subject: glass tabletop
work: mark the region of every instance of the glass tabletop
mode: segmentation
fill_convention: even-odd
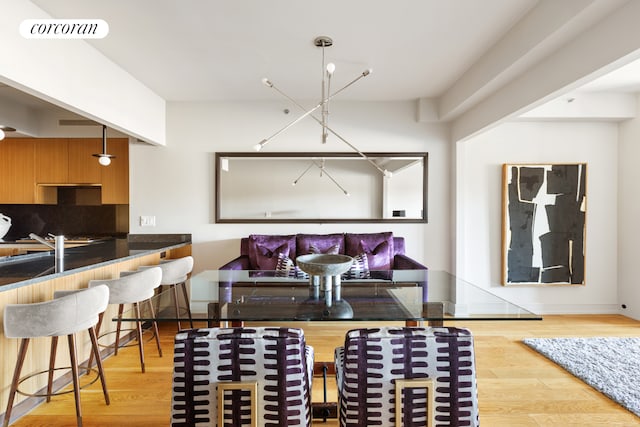
[[[447,272],[428,270],[404,270],[370,271],[360,277],[334,276],[309,278],[303,277],[282,277],[282,272],[242,270],[206,270],[192,276],[190,280],[190,306],[194,320],[207,320],[211,322],[230,321],[341,321],[425,321],[429,322],[467,320],[541,320],[542,317]],[[140,316],[132,308],[123,314],[123,320],[158,320],[165,321],[188,320],[185,300],[181,300],[176,313],[171,291],[165,291],[153,297],[149,303],[140,304]]]

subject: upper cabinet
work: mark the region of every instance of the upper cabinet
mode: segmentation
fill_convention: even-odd
[[[102,171],[103,167],[99,165],[97,158],[91,155],[101,152],[101,140],[97,138],[93,139],[69,139],[68,156],[68,179],[70,183],[100,183]]]
[[[101,167],[92,154],[101,152],[101,140],[96,138],[81,138],[75,139],[58,138],[54,139],[36,139],[36,184],[101,184]]]
[[[35,183],[68,183],[68,139],[64,138],[57,138],[53,139],[48,138],[33,140],[35,145]]]
[[[57,203],[57,185],[102,186],[101,199],[102,204],[129,204],[129,163],[127,138],[109,138],[107,147],[109,154],[115,155],[110,166],[101,166],[93,154],[102,152],[102,141],[98,138],[14,138],[0,141],[0,204],[25,204],[36,203],[53,204]]]
[[[6,139],[0,142],[0,202],[8,204],[30,204],[35,202],[35,187],[34,183],[35,175],[35,143],[31,140],[24,141],[17,139]]]

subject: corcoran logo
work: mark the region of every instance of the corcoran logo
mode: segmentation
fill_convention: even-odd
[[[21,22],[19,29],[20,33],[24,38],[35,39],[100,39],[105,37],[109,31],[109,27],[108,23],[101,19],[28,19]]]

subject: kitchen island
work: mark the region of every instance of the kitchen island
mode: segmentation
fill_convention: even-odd
[[[89,244],[65,248],[64,265],[63,271],[56,271],[53,249],[26,255],[20,255],[0,260],[0,292],[36,283],[74,274],[104,266],[155,254],[163,258],[162,252],[185,252],[184,247],[191,245],[191,236],[187,234],[170,235],[131,235],[126,238],[116,238],[94,242]],[[0,249],[4,246],[23,246],[27,249],[32,249],[29,244],[22,244],[0,243]],[[168,256],[173,259],[179,256]]]
[[[191,235],[187,234],[158,235],[130,235],[126,238],[116,238],[71,248],[65,249],[64,271],[56,271],[53,251],[6,258],[0,264],[0,313],[4,314],[4,307],[8,304],[41,302],[52,299],[55,291],[86,288],[89,280],[118,278],[121,272],[136,270],[139,266],[158,264],[161,259],[179,258],[191,254]],[[0,328],[0,414],[5,412],[9,388],[18,352],[19,339],[7,339],[4,335],[4,328]],[[48,369],[50,339],[32,339],[22,375],[27,375]],[[26,398],[18,393],[13,415],[17,416],[26,412],[43,400],[34,397]],[[78,360],[87,360],[91,348],[88,334],[77,334]],[[46,387],[46,375],[37,375],[20,387],[31,393]],[[64,348],[65,340],[61,340],[57,356],[57,366],[69,366],[68,351]],[[70,382],[70,377],[63,371],[56,371],[58,383]],[[108,306],[104,319],[111,319],[117,312],[117,307]],[[105,321],[100,332],[115,331],[115,325]],[[111,343],[114,333],[101,339],[101,345],[107,345]],[[110,349],[106,348],[104,352],[108,354]],[[134,368],[132,373],[140,374]]]

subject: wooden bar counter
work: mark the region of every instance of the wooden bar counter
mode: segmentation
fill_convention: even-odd
[[[52,299],[55,290],[72,290],[86,288],[89,280],[118,278],[121,271],[136,270],[139,266],[158,264],[162,258],[170,259],[191,255],[191,234],[172,234],[170,235],[131,235],[127,238],[118,238],[94,243],[84,246],[65,249],[64,271],[55,271],[55,261],[53,253],[22,257],[15,257],[16,261],[6,258],[0,262],[0,324],[3,320],[4,307],[8,304],[42,302]],[[0,413],[4,415],[20,340],[5,338],[3,323],[0,327]],[[31,341],[22,374],[24,376],[47,369],[51,338],[40,338]],[[30,398],[17,394],[13,414],[18,417],[45,399],[42,398]],[[47,375],[38,375],[20,385],[21,390],[33,393],[46,387]],[[81,333],[77,335],[78,361],[87,361],[91,347],[88,334]],[[60,340],[57,355],[56,366],[70,366],[66,340]],[[100,333],[115,331],[115,322],[104,321]],[[108,306],[104,319],[112,319],[117,313],[117,306]],[[66,370],[56,371],[58,382],[67,382]],[[110,334],[100,340],[100,345],[107,345],[111,343],[115,334]]]

